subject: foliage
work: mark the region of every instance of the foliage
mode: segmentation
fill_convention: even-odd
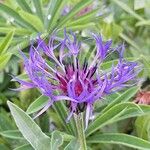
[[[89,39],[89,33],[94,32],[98,32],[103,34],[105,39],[112,38],[115,44],[124,41],[127,48],[126,59],[139,61],[143,69],[140,78],[145,79],[150,77],[150,41],[149,35],[150,15],[150,4],[149,0],[121,0],[123,1],[115,0],[97,0],[94,2],[91,0],[80,0],[76,1],[58,0],[5,0],[2,4],[0,1],[0,149],[7,150],[27,150],[38,149],[36,150],[50,149],[54,150],[61,149],[69,150],[74,149],[78,149],[82,145],[88,149],[115,150],[120,149],[127,150],[128,148],[146,150],[150,149],[150,132],[149,128],[150,124],[149,118],[150,110],[150,106],[137,104],[133,102],[135,95],[140,88],[139,86],[135,86],[118,93],[112,94],[101,101],[95,104],[95,113],[93,121],[91,121],[88,127],[85,131],[83,120],[85,116],[84,112],[80,117],[74,116],[68,124],[66,121],[68,110],[65,103],[61,102],[57,103],[44,114],[35,120],[31,119],[47,102],[47,97],[41,96],[38,90],[32,90],[24,91],[19,93],[11,90],[8,88],[15,88],[19,85],[11,80],[11,75],[14,75],[21,79],[29,80],[23,69],[22,60],[18,51],[20,49],[28,54],[30,42],[35,42],[36,37],[40,34],[42,38],[47,39],[55,29],[59,29],[59,33],[61,38],[64,27],[77,32],[83,40]],[[115,54],[111,54],[101,67],[106,69],[117,62]],[[94,43],[91,42],[84,55],[80,59],[89,56],[93,57],[91,50]],[[94,7],[91,11],[82,15],[78,15],[82,9],[90,5]],[[63,15],[63,11],[66,5],[72,7],[69,13]],[[14,120],[10,117],[10,113],[13,116]],[[83,142],[79,143],[78,138]]]

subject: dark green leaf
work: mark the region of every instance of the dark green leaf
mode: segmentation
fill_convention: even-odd
[[[26,28],[28,28],[34,31],[35,31],[35,28],[27,22],[15,11],[9,7],[1,3],[0,4],[0,11],[4,12],[15,20],[15,22],[16,22],[20,25]]]
[[[126,102],[130,100],[137,92],[139,89],[140,88],[133,86],[135,87],[130,88],[123,93],[110,103],[109,104],[102,112],[104,113],[105,112],[113,106],[117,104],[122,102]]]
[[[15,130],[8,130],[0,132],[0,135],[4,137],[12,139],[16,139],[20,140],[24,139],[21,133],[19,132],[21,131]]]
[[[65,16],[64,16],[60,22],[57,27],[60,28],[62,26],[71,19],[80,11],[84,8],[89,5],[94,1],[90,0],[82,0],[82,1],[75,5],[73,9]]]
[[[127,4],[121,1],[117,0],[113,0],[113,2],[114,2],[120,7],[123,9],[128,13],[137,19],[141,21],[145,20],[144,19],[130,8]]]
[[[14,33],[14,31],[11,31],[11,33],[10,31],[2,41],[0,44],[0,55],[3,54],[7,53],[6,52],[6,51],[10,45],[10,44],[12,41]]]
[[[42,23],[44,20],[43,16],[43,12],[42,7],[43,9],[42,5],[42,1],[40,0],[33,0],[33,1],[35,8],[37,16],[41,19]]]
[[[31,13],[32,13],[32,11],[26,0],[16,0],[19,5],[20,5],[23,10],[28,12]]]
[[[9,53],[7,53],[0,56],[0,70],[4,69],[4,68],[10,59],[11,58],[11,54]]]
[[[112,107],[108,110],[100,115],[100,114],[98,115],[94,121],[90,123],[86,131],[86,135],[88,136],[97,130],[106,125],[114,122],[119,118],[120,120],[120,118],[128,109],[133,108],[137,109],[141,114],[143,113],[142,109],[137,105],[133,103],[125,102],[127,103],[120,103]]]
[[[20,146],[14,149],[15,150],[36,150],[32,148],[29,144],[25,144],[25,145]]]
[[[150,148],[150,142],[147,141],[136,137],[134,136],[129,135],[125,134],[117,133],[109,133],[107,134],[97,134],[89,138],[88,143],[100,143],[115,144],[119,144],[123,145],[137,149],[144,150],[149,150]]]
[[[39,18],[39,17],[36,16],[32,14],[26,12],[22,10],[20,11],[19,12],[20,16],[27,22],[33,26],[36,30],[42,32],[44,30],[44,26],[42,22]]]

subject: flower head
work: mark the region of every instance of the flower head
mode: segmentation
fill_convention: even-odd
[[[68,116],[67,120],[71,119],[72,114],[86,110],[86,126],[87,126],[89,118],[92,113],[93,107],[93,103],[98,100],[102,100],[104,96],[113,92],[121,89],[130,85],[129,81],[134,81],[138,71],[136,71],[137,63],[133,62],[129,62],[123,59],[123,55],[124,45],[123,45],[116,50],[118,53],[119,58],[117,66],[112,65],[110,72],[104,70],[100,72],[100,66],[102,62],[108,54],[112,49],[111,47],[112,41],[104,42],[101,35],[93,35],[96,45],[96,54],[92,62],[89,62],[87,57],[83,62],[79,62],[79,55],[82,53],[81,44],[78,42],[75,34],[71,32],[71,36],[66,33],[66,30],[64,34],[64,39],[57,38],[55,35],[52,35],[47,45],[44,40],[38,37],[37,42],[37,46],[35,47],[31,44],[29,58],[28,58],[21,52],[24,58],[25,69],[31,81],[24,81],[16,79],[21,85],[21,89],[34,88],[40,89],[41,93],[49,98],[48,104],[38,113],[36,117],[40,115],[50,107],[53,103],[61,100],[65,100],[69,101],[69,105],[70,113]]]

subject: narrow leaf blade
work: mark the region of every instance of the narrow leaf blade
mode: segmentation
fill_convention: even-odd
[[[0,44],[0,54],[4,54],[10,45],[11,42],[13,38],[14,32],[15,31],[12,31],[8,33],[5,38],[4,38]]]

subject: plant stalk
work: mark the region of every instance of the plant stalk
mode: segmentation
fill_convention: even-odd
[[[86,140],[85,136],[84,127],[83,114],[82,113],[77,115],[75,114],[74,113],[74,117],[76,125],[77,131],[78,141],[80,145],[80,150],[87,150]]]

